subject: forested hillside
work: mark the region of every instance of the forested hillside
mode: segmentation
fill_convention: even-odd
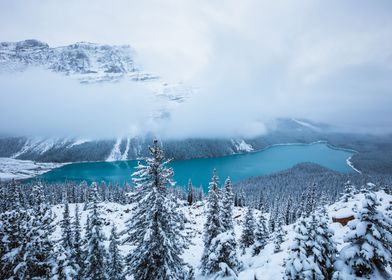
[[[93,183],[93,185],[68,183],[49,185],[39,182],[21,185],[14,181],[1,185],[0,253],[1,279],[145,279],[386,279],[391,274],[392,222],[392,201],[390,181],[377,185],[367,182],[367,178],[351,178],[355,184],[348,182],[339,187],[332,187],[343,179],[339,175],[321,168],[307,165],[296,167],[304,172],[325,175],[313,177],[315,184],[308,184],[308,177],[289,172],[253,179],[233,189],[230,179],[220,180],[218,171],[213,170],[208,194],[204,194],[189,183],[187,190],[170,187],[173,171],[169,168],[159,145],[156,141],[150,149],[151,155],[136,169],[132,186],[115,186]],[[286,187],[273,190],[279,183]],[[247,188],[252,182],[254,188]],[[331,192],[326,188],[331,185]]]

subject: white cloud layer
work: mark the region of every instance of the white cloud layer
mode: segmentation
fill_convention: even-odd
[[[249,1],[179,1],[96,1],[78,0],[62,1],[44,0],[39,2],[16,0],[0,2],[0,39],[11,41],[36,38],[54,45],[63,45],[81,41],[115,44],[130,44],[137,50],[139,63],[149,72],[155,73],[174,81],[183,80],[200,89],[196,95],[171,113],[171,118],[155,124],[146,123],[152,107],[142,94],[132,94],[126,97],[133,111],[126,119],[138,131],[149,129],[168,137],[182,137],[253,136],[264,132],[266,122],[279,117],[305,118],[316,121],[331,123],[344,130],[365,132],[392,133],[392,2],[388,1]],[[115,108],[124,104],[103,89],[84,87],[74,98],[82,112],[95,91],[102,93],[106,100],[94,105],[109,116],[107,128],[103,120],[93,133],[102,135],[102,127],[107,131],[107,135],[129,130],[129,123],[122,120]],[[97,123],[91,116],[81,115],[78,124],[64,123],[64,127],[53,131],[62,133],[84,131],[86,127],[94,127],[90,122]],[[10,86],[6,79],[1,78],[2,103],[10,104],[9,98],[28,110],[23,98],[19,102],[3,92],[3,84]],[[22,133],[26,127],[20,122],[6,122],[4,113],[0,114],[3,129],[8,124]],[[56,91],[57,77],[47,88]],[[33,133],[36,119],[32,119],[29,133]],[[44,119],[42,124],[50,133],[51,128]],[[46,98],[45,106],[58,101]],[[39,93],[34,98],[30,96],[29,103],[39,99]],[[118,122],[117,129],[109,125]],[[68,111],[59,106],[56,110]],[[117,85],[118,95],[122,87]]]

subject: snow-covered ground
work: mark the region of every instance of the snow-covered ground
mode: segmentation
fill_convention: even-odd
[[[271,241],[258,256],[252,257],[249,251],[242,255],[239,249],[238,254],[244,266],[243,270],[239,274],[239,280],[252,280],[256,279],[275,280],[283,279],[284,269],[283,264],[284,260],[288,255],[288,249],[294,237],[293,225],[289,225],[284,228],[287,232],[285,239],[281,246],[282,251],[278,253],[274,253],[274,246]],[[184,253],[183,258],[185,262],[193,266],[196,272],[196,280],[212,280],[213,278],[206,277],[200,274],[198,268],[203,250],[203,226],[205,221],[204,214],[204,207],[203,203],[198,203],[190,207],[184,206],[181,208],[187,219],[185,227],[191,241],[189,248]],[[332,216],[336,217],[342,215],[351,214],[353,208],[356,205],[360,206],[364,197],[363,194],[358,194],[347,203],[338,202],[328,207],[328,211],[330,218],[330,227],[334,232],[334,238],[339,250],[344,246],[343,237],[349,228],[338,223],[332,223]],[[100,204],[105,222],[103,230],[107,238],[110,236],[111,224],[115,224],[119,232],[125,230],[125,221],[131,217],[131,205],[122,205],[115,203],[102,203]],[[237,242],[240,237],[245,210],[245,208],[241,208],[235,207],[233,215],[235,222],[235,230]],[[381,191],[376,193],[381,204],[381,208],[385,209],[390,201],[392,201],[392,196]],[[62,217],[63,209],[63,205],[57,205],[53,207],[56,217],[57,226]],[[124,256],[133,248],[128,245],[122,245],[120,248]],[[83,226],[86,222],[88,211],[82,211],[81,222]],[[59,225],[54,234],[55,239],[60,238],[61,234]],[[75,204],[70,204],[71,215],[74,215]],[[253,214],[258,215],[258,211],[256,209]],[[80,203],[80,210],[84,206]],[[106,242],[108,247],[109,241]]]
[[[13,179],[25,179],[37,176],[49,171],[53,169],[61,166],[65,164],[55,163],[44,163],[36,162],[28,160],[21,160],[10,158],[6,158],[0,157],[0,181],[7,181]]]

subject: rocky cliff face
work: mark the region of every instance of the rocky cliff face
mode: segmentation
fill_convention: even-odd
[[[0,71],[4,72],[17,71],[23,71],[30,67],[39,67],[68,75],[75,75],[82,82],[87,83],[105,81],[116,81],[120,79],[128,79],[136,81],[140,81],[158,79],[159,77],[146,73],[136,66],[134,60],[134,52],[130,46],[119,46],[103,45],[85,42],[76,43],[71,45],[60,47],[51,48],[48,44],[35,40],[26,40],[18,42],[4,42],[0,43]]]

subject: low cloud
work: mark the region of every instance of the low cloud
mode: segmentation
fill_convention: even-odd
[[[136,135],[143,134],[146,127],[154,112],[153,93],[130,82],[116,83],[106,83],[87,85],[80,84],[77,80],[57,74],[36,69],[25,72],[10,74],[0,76],[1,95],[0,110],[0,121],[1,133],[11,135],[23,135],[41,136],[103,138],[125,135]]]
[[[252,0],[215,2],[211,1],[119,1],[114,4],[103,1],[92,10],[91,1],[46,1],[41,6],[18,0],[1,10],[0,25],[5,27],[0,32],[2,39],[17,40],[35,37],[54,45],[61,45],[83,40],[111,44],[129,44],[136,48],[138,62],[145,70],[173,81],[182,81],[199,89],[182,104],[170,110],[162,120],[150,118],[161,108],[150,92],[131,83],[86,85],[67,84],[69,78],[39,73],[45,78],[29,77],[26,83],[17,77],[0,76],[1,97],[0,130],[22,134],[89,134],[108,137],[120,134],[142,134],[150,132],[169,138],[204,137],[251,137],[265,133],[270,122],[277,118],[302,118],[334,125],[337,130],[372,133],[392,133],[392,16],[392,5],[390,1],[367,2],[363,1],[256,1]],[[72,12],[55,13],[59,9]]]

